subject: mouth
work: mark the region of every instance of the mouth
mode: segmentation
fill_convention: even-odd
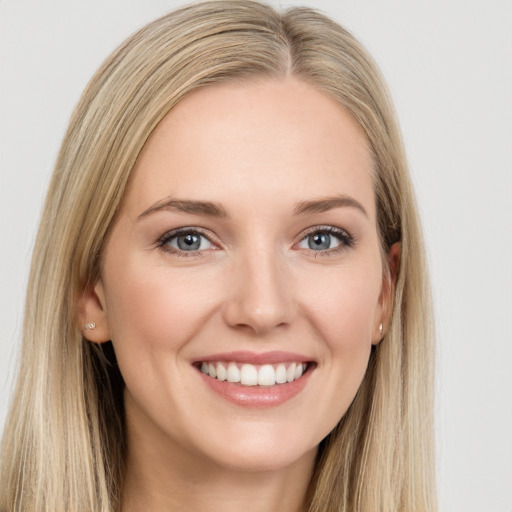
[[[239,407],[246,407],[254,409],[265,409],[275,407],[290,401],[301,393],[307,386],[318,363],[300,354],[280,351],[273,351],[262,353],[255,353],[248,350],[213,354],[195,359],[191,362],[198,374],[209,389],[224,399]]]
[[[248,387],[258,386],[267,387],[279,386],[285,384],[290,384],[300,379],[307,371],[313,367],[314,363],[297,361],[285,362],[270,364],[260,364],[242,363],[234,361],[199,361],[195,365],[201,373],[211,378],[221,382],[226,382]]]

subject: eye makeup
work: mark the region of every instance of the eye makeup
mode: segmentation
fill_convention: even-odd
[[[218,250],[219,246],[213,242],[211,234],[204,229],[194,226],[185,226],[168,231],[157,240],[156,247],[179,257],[196,257],[209,250]],[[344,229],[329,225],[321,225],[309,228],[301,234],[301,239],[293,246],[293,250],[305,250],[317,256],[328,256],[337,254],[344,250],[351,248],[355,245],[355,238]]]

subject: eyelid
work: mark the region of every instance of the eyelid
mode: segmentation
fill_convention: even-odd
[[[185,226],[169,230],[157,239],[156,246],[167,252],[181,256],[199,256],[206,251],[213,249],[215,250],[220,248],[220,244],[214,240],[215,238],[210,231],[200,227],[194,226]],[[294,244],[293,249],[309,251],[317,256],[334,254],[353,247],[356,241],[355,237],[346,230],[346,229],[330,225],[317,225],[306,229],[302,232],[298,241]],[[167,242],[183,234],[196,234],[207,239],[213,247],[206,249],[202,249],[191,251],[186,251],[171,247]],[[310,249],[298,248],[297,246],[309,236],[316,233],[326,233],[333,236],[339,240],[340,244],[336,247],[317,251]]]
[[[217,249],[219,248],[219,244],[214,241],[211,232],[202,228],[195,226],[186,226],[178,228],[171,229],[158,238],[156,242],[156,246],[167,252],[180,256],[190,257],[191,256],[198,256],[206,250]],[[168,242],[183,234],[196,234],[208,240],[213,247],[208,249],[204,249],[193,251],[186,251],[175,248],[168,245]]]
[[[299,241],[294,244],[294,248],[309,236],[316,233],[326,233],[335,237],[340,241],[340,245],[334,248],[324,250],[316,251],[312,249],[303,249],[315,253],[315,256],[333,254],[347,249],[353,247],[356,241],[355,237],[345,229],[330,225],[319,225],[317,226],[313,226],[302,232]]]

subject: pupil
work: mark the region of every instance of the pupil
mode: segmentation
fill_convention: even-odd
[[[178,246],[181,250],[185,250],[187,251],[199,249],[200,243],[200,236],[192,234],[188,234],[178,237]]]
[[[322,250],[329,249],[330,245],[330,235],[323,233],[318,233],[313,235],[309,239],[309,248],[311,249]]]

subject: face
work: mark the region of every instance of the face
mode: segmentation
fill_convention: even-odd
[[[351,403],[365,373],[372,344],[379,342],[379,324],[385,321],[386,283],[382,270],[369,151],[363,133],[349,114],[329,97],[297,79],[289,78],[277,81],[216,85],[194,93],[177,105],[156,128],[140,154],[118,216],[106,244],[100,279],[88,296],[85,312],[98,326],[87,335],[96,342],[112,339],[125,384],[126,420],[131,436],[161,452],[183,451],[223,467],[253,470],[285,467],[303,458],[314,456],[317,445],[339,421]]]

